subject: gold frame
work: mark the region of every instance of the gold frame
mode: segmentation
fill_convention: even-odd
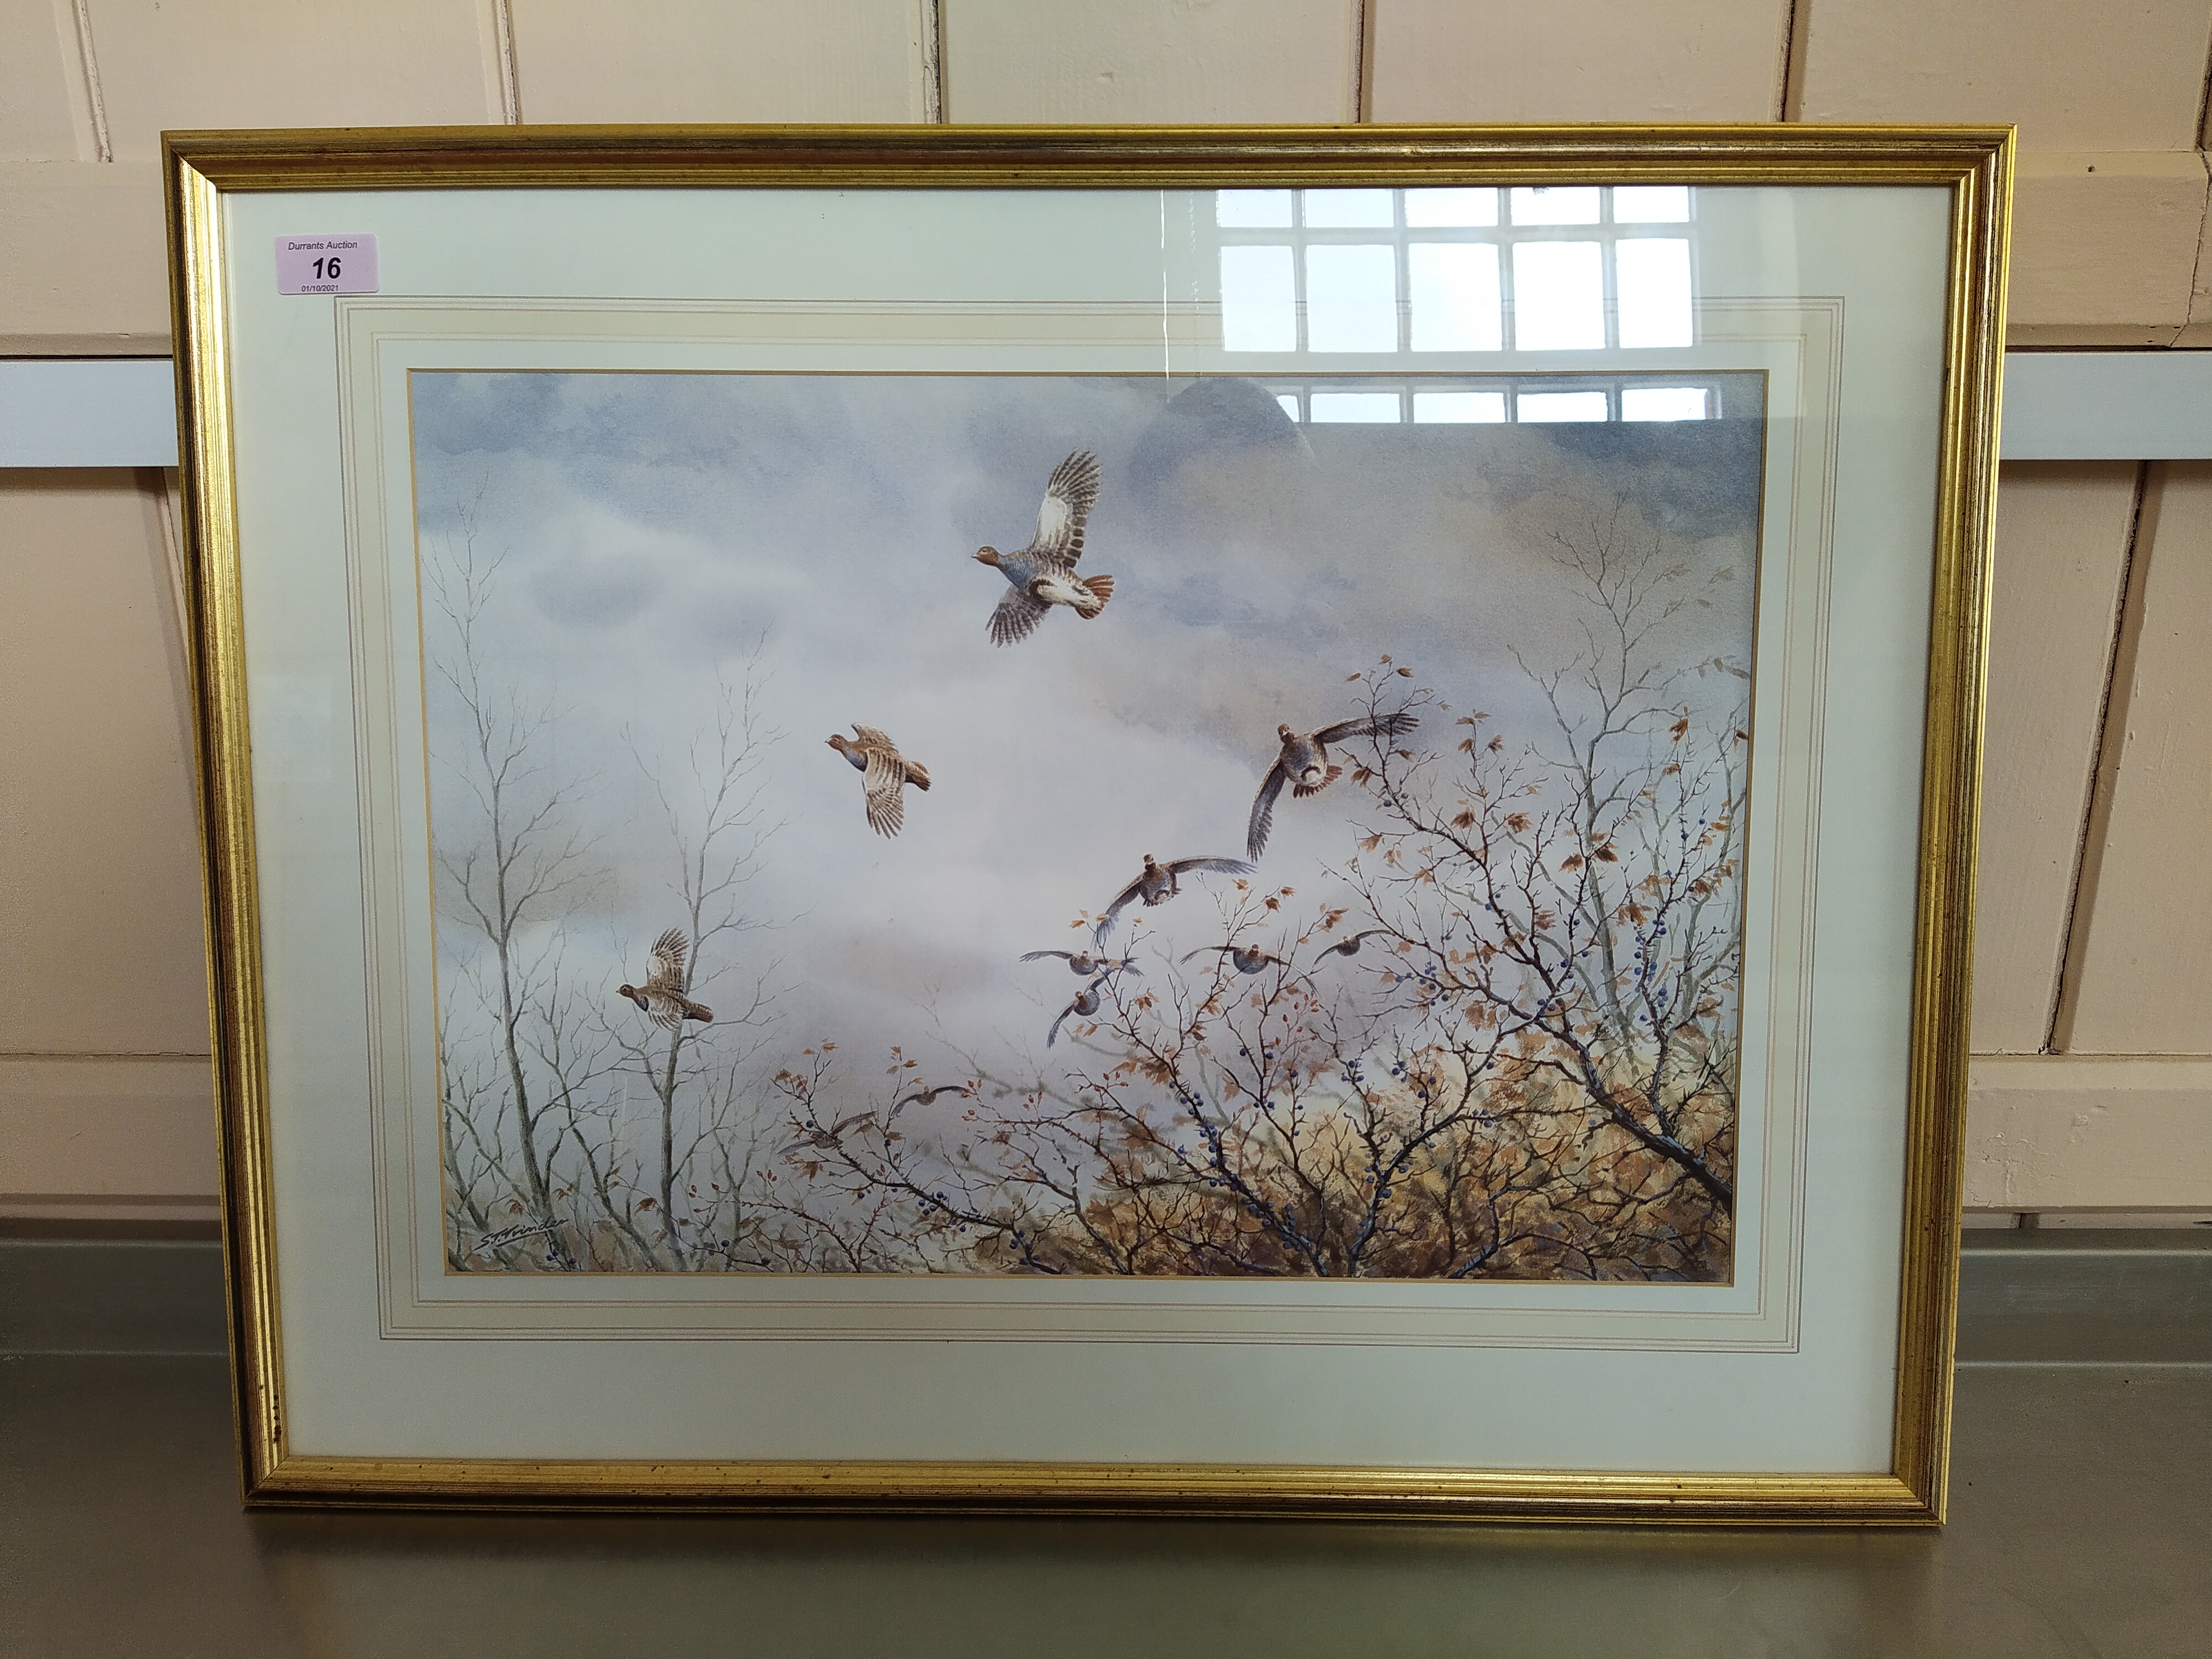
[[[1559,126],[1332,128],[577,127],[171,133],[164,136],[209,941],[235,1396],[246,1501],[257,1505],[1119,1513],[1540,1521],[1940,1524],[1946,1505],[1978,789],[2013,139],[2009,127]],[[1142,188],[1401,181],[1417,173],[1424,183],[1942,185],[1952,190],[1942,436],[1917,892],[1898,1373],[1890,1473],[1823,1476],[1042,1463],[520,1462],[302,1456],[288,1449],[277,1304],[255,849],[232,453],[222,197],[235,191],[543,186]]]

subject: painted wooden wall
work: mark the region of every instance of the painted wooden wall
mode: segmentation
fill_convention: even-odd
[[[2212,346],[2205,109],[2212,0],[0,0],[0,356],[163,355],[169,349],[156,145],[163,128],[541,121],[2014,120],[2022,134],[2010,343],[2016,348]],[[2009,465],[2002,480],[1968,1201],[1990,1211],[2212,1212],[2212,465],[2112,463]],[[195,848],[168,483],[160,474],[0,472],[0,1218],[161,1220],[211,1216],[216,1172]]]

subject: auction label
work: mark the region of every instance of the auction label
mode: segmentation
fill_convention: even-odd
[[[282,236],[275,243],[278,289],[281,295],[350,295],[379,293],[378,241],[373,234]]]

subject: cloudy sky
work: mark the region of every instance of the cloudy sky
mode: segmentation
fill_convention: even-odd
[[[564,918],[572,964],[637,979],[652,937],[678,921],[677,849],[645,770],[658,769],[681,810],[696,812],[686,755],[714,716],[718,684],[756,678],[774,739],[756,776],[774,834],[745,907],[775,928],[750,937],[750,965],[775,961],[780,1042],[792,1050],[826,1036],[866,1054],[898,1042],[945,1078],[964,1075],[945,1041],[1018,1076],[1044,1056],[1043,1033],[1079,983],[1060,963],[1018,964],[1024,950],[1071,947],[1076,914],[1099,909],[1153,854],[1243,856],[1246,817],[1284,722],[1308,730],[1354,712],[1352,674],[1387,652],[1455,709],[1486,709],[1511,736],[1541,741],[1545,719],[1515,658],[1562,662],[1577,641],[1549,539],[1618,495],[1700,567],[1738,571],[1714,608],[1687,610],[1665,640],[1678,661],[1749,657],[1761,422],[1739,385],[1725,421],[1626,425],[1296,427],[1251,383],[1100,378],[418,373],[412,379],[421,556],[432,575],[455,556],[469,515],[478,555],[501,558],[478,651],[485,680],[555,712],[532,756],[546,777],[575,782],[578,819],[597,836],[607,878]],[[1026,642],[994,648],[984,624],[1006,584],[970,555],[1025,544],[1051,467],[1076,448],[1097,452],[1103,473],[1082,569],[1117,579],[1111,605],[1092,623],[1056,609]],[[1283,797],[1261,878],[1319,898],[1322,863],[1343,860],[1363,798],[1346,782],[1304,803]],[[857,721],[882,728],[933,777],[930,793],[908,792],[904,833],[885,841],[866,824],[860,776],[824,741]],[[479,833],[453,765],[465,753],[459,707],[431,675],[434,834],[444,849]],[[1212,904],[1190,894],[1144,918],[1158,947],[1184,951],[1220,938]],[[748,963],[702,962],[702,1000],[732,994]],[[450,661],[455,636],[428,606],[427,651]],[[439,946],[448,972],[467,960],[471,941],[441,925]],[[1416,740],[1450,744],[1449,714]]]

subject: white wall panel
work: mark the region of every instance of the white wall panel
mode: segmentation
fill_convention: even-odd
[[[2190,149],[2196,141],[2212,27],[2211,0],[1799,0],[1808,7],[1802,118],[1810,121],[2015,123],[2027,148],[2086,150]]]
[[[2085,885],[2079,992],[2068,1049],[2082,1054],[2212,1054],[2212,463],[2162,463],[2153,469],[2135,550],[2141,611],[2131,650],[2120,659],[2128,697],[2101,848],[2092,839],[2094,889]]]
[[[1458,0],[1369,0],[1372,15],[1371,118],[1382,121],[1760,121],[1778,118],[1790,7],[1786,0],[1681,0],[1662,5],[1644,0],[1582,0],[1565,7],[1552,0],[1493,0],[1478,6]]]
[[[664,0],[643,6],[614,0],[512,0],[514,47],[521,116],[526,122],[875,122],[913,120],[921,115],[917,0]]]
[[[2085,154],[2024,151],[2016,171],[2008,331],[2011,344],[2172,345],[2187,320],[2207,205],[2208,181],[2203,156],[2192,153]]]
[[[2133,463],[2008,465],[2000,483],[1989,679],[1972,1042],[1976,1052],[2035,1053],[2044,1045],[2053,1012],[2072,903],[2077,848],[2095,769],[2101,710],[2136,503],[2136,466]]]
[[[2212,1061],[2045,1056],[1975,1059],[1971,1067],[1965,1177],[1966,1204],[1972,1209],[2203,1210],[2212,1206]]]
[[[66,0],[0,0],[0,160],[90,160],[95,155],[82,83],[82,61],[77,48],[73,9]]]
[[[317,0],[88,0],[94,59],[116,160],[157,159],[160,133],[166,129],[477,124],[501,118],[496,105],[488,104],[478,9],[469,0],[377,0],[374,5]]]
[[[944,0],[944,46],[948,86],[946,118],[960,122],[1128,123],[1340,122],[1352,118],[1355,7],[1349,0]]]
[[[21,1054],[204,1054],[209,1045],[198,827],[167,560],[150,500],[129,473],[14,473],[0,483],[0,617],[7,619],[0,684],[0,1051]]]
[[[159,168],[155,162],[104,164],[94,161],[0,162],[0,354],[160,354],[170,349],[166,233]]]

